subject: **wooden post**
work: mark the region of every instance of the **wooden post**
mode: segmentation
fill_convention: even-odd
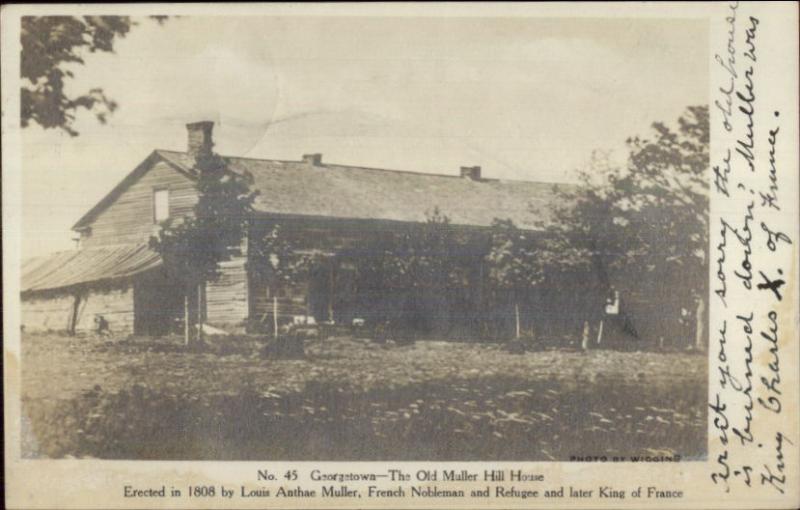
[[[696,320],[695,344],[695,348],[700,351],[705,351],[704,327],[705,301],[703,297],[699,297],[697,302],[696,315],[695,322]]]
[[[334,311],[333,307],[334,295],[335,278],[334,271],[334,261],[331,257],[329,267],[329,282],[328,303],[328,308],[327,313],[329,322],[332,323],[334,322]]]
[[[603,329],[604,323],[603,319],[600,320],[597,338],[597,344],[600,345],[602,340]]]
[[[278,326],[278,301],[277,296],[273,296],[273,322],[274,334],[274,338],[278,338],[279,331]]]
[[[308,324],[310,315],[316,318],[313,313],[311,306],[311,298],[312,282],[314,271],[311,263],[309,263],[307,268],[304,272],[304,281],[301,281],[305,289],[304,292],[304,297],[306,320],[306,324]]]
[[[202,342],[203,338],[203,314],[202,291],[202,283],[199,283],[197,287],[197,337],[198,343]]]
[[[479,262],[479,271],[476,295],[477,293],[477,306],[474,311],[481,311],[477,315],[477,321],[476,323],[479,328],[479,330],[482,337],[485,333],[485,329],[487,316],[484,305],[484,261],[482,257]]]
[[[521,335],[520,330],[520,321],[519,304],[515,302],[515,321],[516,339],[519,339]]]
[[[77,292],[74,296],[72,311],[68,320],[67,331],[70,336],[74,336],[76,334],[77,324],[81,299],[81,294]]]
[[[190,328],[189,305],[189,298],[188,291],[184,291],[184,340],[185,346],[188,346],[190,342]]]
[[[588,349],[589,336],[590,330],[588,321],[584,321],[582,337],[581,345],[581,349],[585,351],[586,350]]]
[[[306,325],[309,324],[309,316],[311,315],[310,304],[309,292],[308,285],[306,285],[306,289],[304,298],[305,310],[305,318],[304,322]]]

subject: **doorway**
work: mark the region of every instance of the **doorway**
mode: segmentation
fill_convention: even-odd
[[[134,281],[134,331],[135,335],[156,336],[163,336],[181,332],[184,315],[184,300],[182,291],[183,287],[180,283],[168,277],[162,267],[137,276]],[[197,303],[197,296],[190,296],[189,305],[189,317],[196,317]]]

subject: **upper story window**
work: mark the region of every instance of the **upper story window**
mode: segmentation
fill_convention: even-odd
[[[159,223],[168,219],[170,214],[169,207],[169,189],[157,189],[153,191],[154,215],[154,222]]]

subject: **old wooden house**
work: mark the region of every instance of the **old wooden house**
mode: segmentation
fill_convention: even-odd
[[[220,279],[207,284],[202,295],[192,296],[191,307],[204,315],[206,324],[233,331],[265,318],[278,300],[282,319],[304,317],[314,321],[349,322],[358,317],[358,296],[352,295],[352,268],[335,254],[357,245],[366,235],[424,221],[435,207],[448,216],[454,228],[477,229],[489,227],[495,218],[510,219],[521,228],[534,230],[539,221],[546,221],[555,192],[552,184],[494,179],[481,175],[481,167],[465,167],[451,175],[419,173],[325,163],[319,153],[294,161],[225,157],[231,171],[251,175],[258,193],[253,229],[264,229],[277,222],[297,239],[299,248],[328,254],[328,262],[296,288],[272,288],[251,270],[251,254],[245,241],[236,257],[222,264]],[[113,332],[159,335],[168,332],[183,315],[184,297],[162,266],[159,256],[147,247],[148,240],[157,230],[161,221],[190,214],[196,199],[194,160],[201,151],[211,151],[213,122],[200,122],[188,124],[188,146],[185,152],[155,150],[80,219],[73,227],[80,237],[78,249],[26,261],[22,268],[22,324],[28,330],[91,330],[101,321]]]

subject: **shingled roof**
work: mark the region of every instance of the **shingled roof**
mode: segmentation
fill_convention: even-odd
[[[453,175],[432,174],[395,170],[390,170],[307,161],[286,161],[232,157],[225,157],[230,169],[236,173],[252,175],[259,194],[255,206],[258,211],[283,215],[381,220],[408,222],[423,222],[436,207],[456,225],[489,226],[494,219],[512,219],[520,228],[536,229],[539,221],[548,223],[557,189],[566,189],[571,185],[495,179],[475,179]],[[161,150],[155,153],[185,173],[192,173],[192,159],[189,153]]]

